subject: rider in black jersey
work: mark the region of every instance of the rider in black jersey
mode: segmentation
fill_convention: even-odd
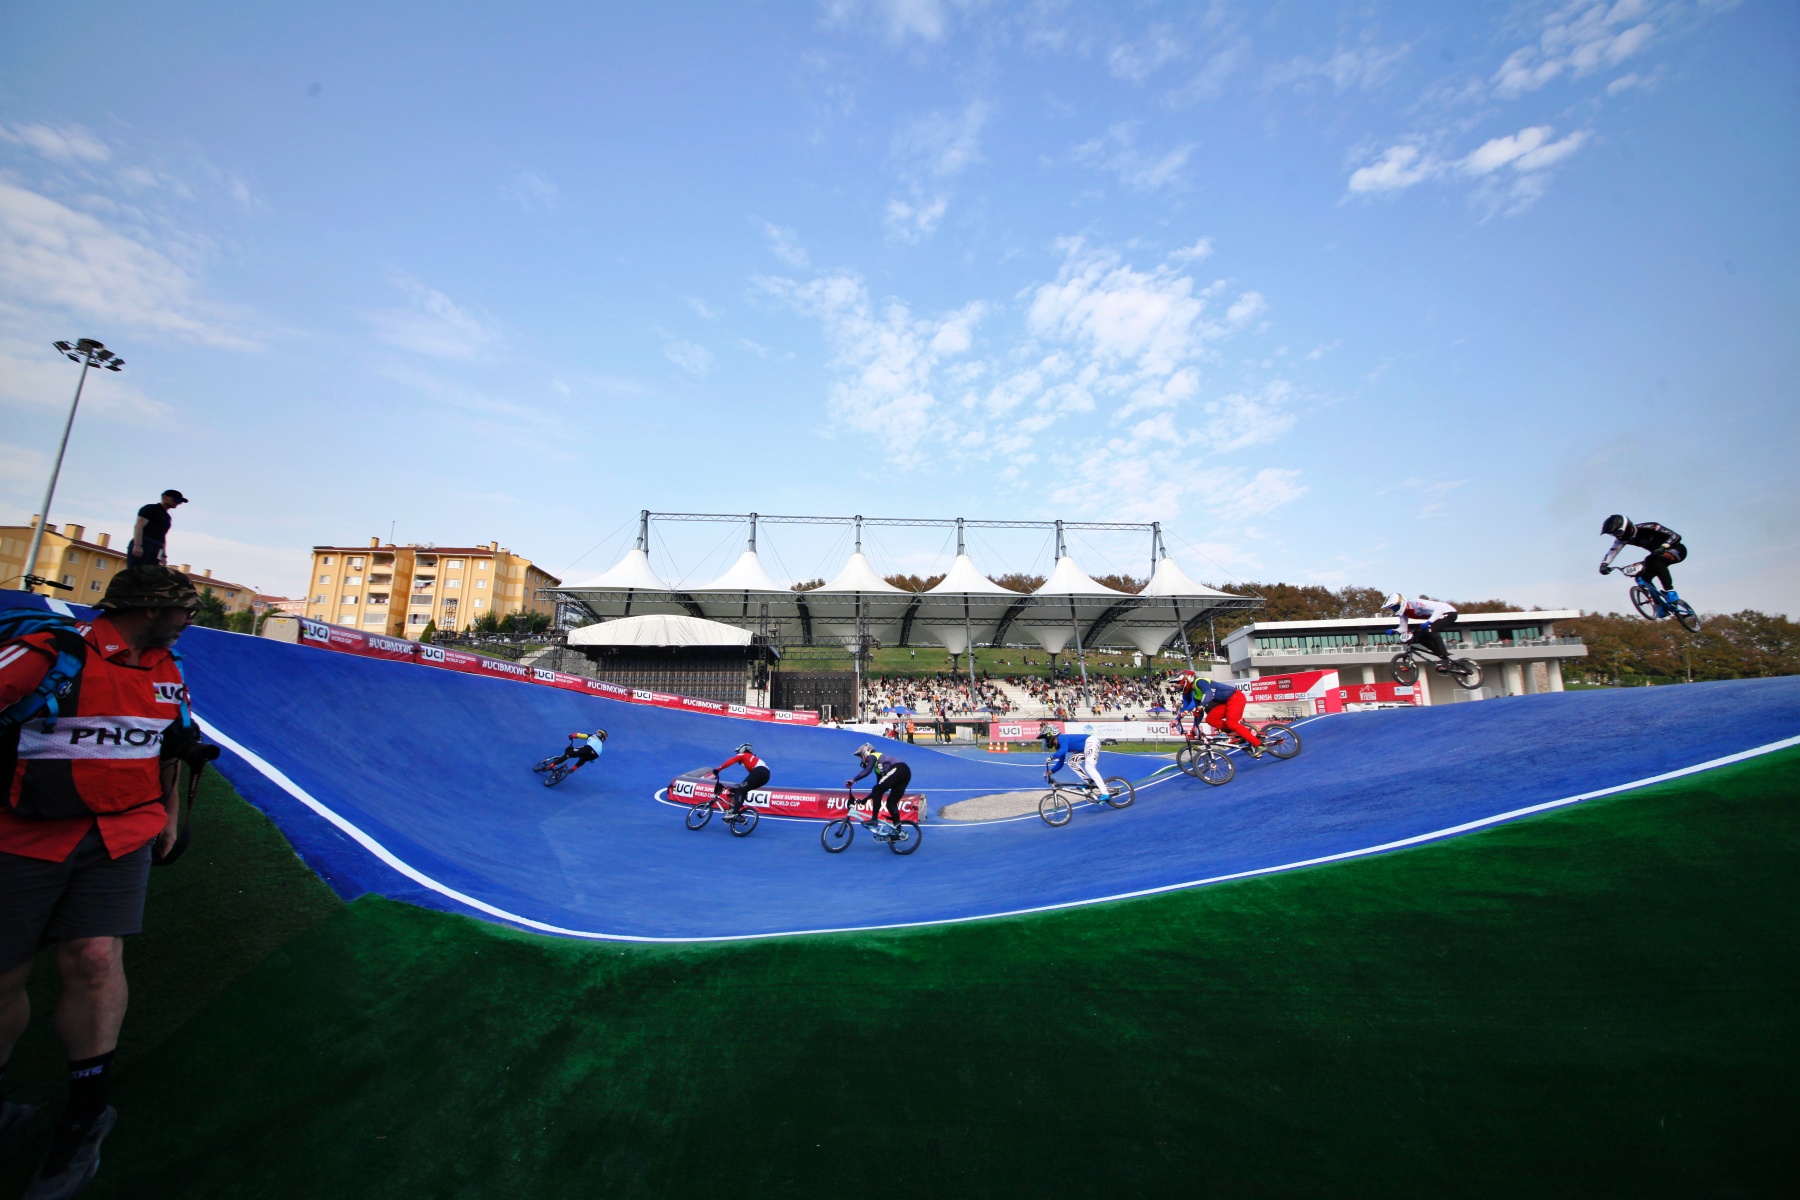
[[[1680,597],[1674,592],[1669,567],[1685,560],[1688,552],[1679,534],[1663,525],[1652,522],[1634,523],[1621,515],[1613,514],[1603,522],[1602,534],[1614,537],[1614,544],[1601,561],[1599,569],[1603,575],[1614,569],[1611,565],[1616,556],[1628,545],[1642,548],[1649,552],[1640,565],[1638,576],[1639,580],[1655,580],[1672,602]]]
[[[846,782],[847,788],[874,772],[876,781],[870,793],[871,816],[879,822],[881,816],[882,798],[885,794],[892,824],[900,824],[899,804],[911,779],[910,768],[903,762],[886,758],[870,744],[866,743],[855,752],[862,767],[861,773]]]

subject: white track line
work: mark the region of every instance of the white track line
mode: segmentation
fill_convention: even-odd
[[[1035,914],[1153,895],[1215,883],[1270,874],[1376,854],[1423,843],[1588,800],[1664,782],[1800,745],[1800,735],[1647,778],[1526,807],[1379,845],[1277,865],[1087,899],[975,915],[879,925],[785,930],[751,934],[673,937],[616,934],[568,929],[508,912],[442,884],[404,862],[363,831],[313,797],[274,766],[195,714],[203,733],[234,752],[287,793],[358,843],[382,862],[416,884],[480,912],[518,926],[542,932],[589,940],[653,943],[727,942],[780,937],[905,929]]]

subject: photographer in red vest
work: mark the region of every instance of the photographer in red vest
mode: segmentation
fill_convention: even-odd
[[[69,1060],[69,1097],[28,1197],[72,1196],[98,1169],[100,1144],[117,1118],[105,1097],[127,1001],[122,939],[140,931],[154,843],[166,853],[177,841],[176,759],[199,740],[187,715],[185,684],[172,646],[189,624],[199,598],[185,574],[149,563],[114,576],[92,625],[82,633],[67,627],[31,633],[0,645],[0,711],[11,710],[0,728],[0,777],[7,791],[0,811],[0,1141],[31,1119],[32,1107],[5,1099],[5,1064],[31,1016],[26,984],[39,948],[52,945],[62,987],[54,1018]],[[73,677],[46,696],[40,686],[55,670]]]

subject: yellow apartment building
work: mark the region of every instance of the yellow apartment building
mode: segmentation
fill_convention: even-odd
[[[537,598],[539,589],[560,585],[560,580],[495,542],[480,546],[450,547],[419,545],[396,546],[372,537],[365,547],[314,546],[305,615],[329,623],[416,640],[429,622],[442,631],[464,631],[488,611],[504,616],[523,611],[554,616],[554,602]]]
[[[110,533],[98,532],[89,541],[87,527],[71,522],[60,527],[47,523],[39,551],[37,575],[68,585],[69,591],[40,586],[33,591],[77,603],[93,604],[101,599],[112,576],[127,565],[123,547],[113,548]],[[22,576],[32,534],[39,519],[36,514],[28,526],[0,526],[0,587],[22,591]],[[175,568],[193,576],[195,587],[211,589],[230,613],[250,608],[257,592],[253,587],[214,579],[209,568],[194,576],[188,563]]]

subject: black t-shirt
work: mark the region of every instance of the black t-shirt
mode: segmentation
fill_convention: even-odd
[[[138,516],[146,521],[145,527],[138,550],[140,554],[150,555],[163,549],[172,521],[169,510],[160,503],[144,505],[138,512]]]
[[[1628,540],[1628,544],[1654,552],[1667,547],[1672,550],[1674,546],[1681,544],[1681,536],[1674,531],[1660,524],[1652,522],[1643,522],[1636,525],[1633,536]]]

